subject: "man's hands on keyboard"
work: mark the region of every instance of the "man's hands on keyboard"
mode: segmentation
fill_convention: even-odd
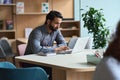
[[[63,51],[69,50],[69,47],[65,46],[62,46],[55,48],[55,50],[56,53]]]
[[[71,54],[72,50],[73,49],[68,49],[70,50],[66,50],[57,52],[57,54]]]

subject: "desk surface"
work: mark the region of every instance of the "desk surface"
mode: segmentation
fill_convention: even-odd
[[[83,52],[72,54],[62,54],[51,56],[39,56],[36,54],[21,56],[15,57],[15,59],[19,61],[31,63],[41,65],[41,64],[43,65],[47,65],[47,66],[60,68],[64,70],[71,70],[83,72],[90,71],[94,71],[96,66],[91,64],[88,64],[87,61],[86,57],[86,53],[92,53],[92,50],[91,52],[89,51],[83,51]]]
[[[17,41],[21,42],[26,44],[28,41],[28,39],[24,38],[18,38]]]

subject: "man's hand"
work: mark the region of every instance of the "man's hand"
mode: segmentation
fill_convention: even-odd
[[[63,51],[68,50],[69,50],[69,47],[65,46],[59,46],[61,47],[55,48],[55,52]]]

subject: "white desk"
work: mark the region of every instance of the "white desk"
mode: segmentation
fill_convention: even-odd
[[[53,80],[92,80],[93,73],[95,69],[95,65],[89,64],[87,64],[86,58],[86,54],[84,54],[89,52],[87,51],[85,52],[84,52],[73,54],[58,55],[52,56],[38,56],[37,54],[22,56],[15,57],[15,60],[17,64],[17,66],[19,66],[19,62],[31,63],[34,64],[47,66],[51,67],[53,71],[52,72],[52,76]]]

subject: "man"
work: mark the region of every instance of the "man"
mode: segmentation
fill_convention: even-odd
[[[50,11],[46,17],[46,21],[45,21],[44,25],[42,25],[34,29],[31,33],[29,37],[28,43],[27,46],[25,53],[25,55],[30,54],[36,54],[40,52],[46,53],[51,52],[58,52],[60,51],[69,49],[66,44],[65,40],[62,35],[59,29],[58,31],[58,27],[59,28],[63,18],[60,12],[56,11]],[[54,46],[53,44],[55,40],[56,42],[58,44]]]
[[[53,52],[58,52],[60,51],[69,49],[66,44],[65,40],[62,35],[61,32],[57,29],[59,28],[62,21],[62,17],[63,18],[60,12],[56,11],[50,11],[46,17],[46,21],[45,21],[44,25],[39,26],[32,31],[29,37],[28,43],[26,48],[25,55],[30,54],[36,54],[40,52],[46,53]],[[52,80],[52,69],[50,67],[40,66],[38,67],[41,67],[46,70],[46,71],[49,76],[49,80]],[[38,65],[28,64],[23,64],[24,67],[36,66]],[[57,45],[54,46],[53,44],[55,40]]]

